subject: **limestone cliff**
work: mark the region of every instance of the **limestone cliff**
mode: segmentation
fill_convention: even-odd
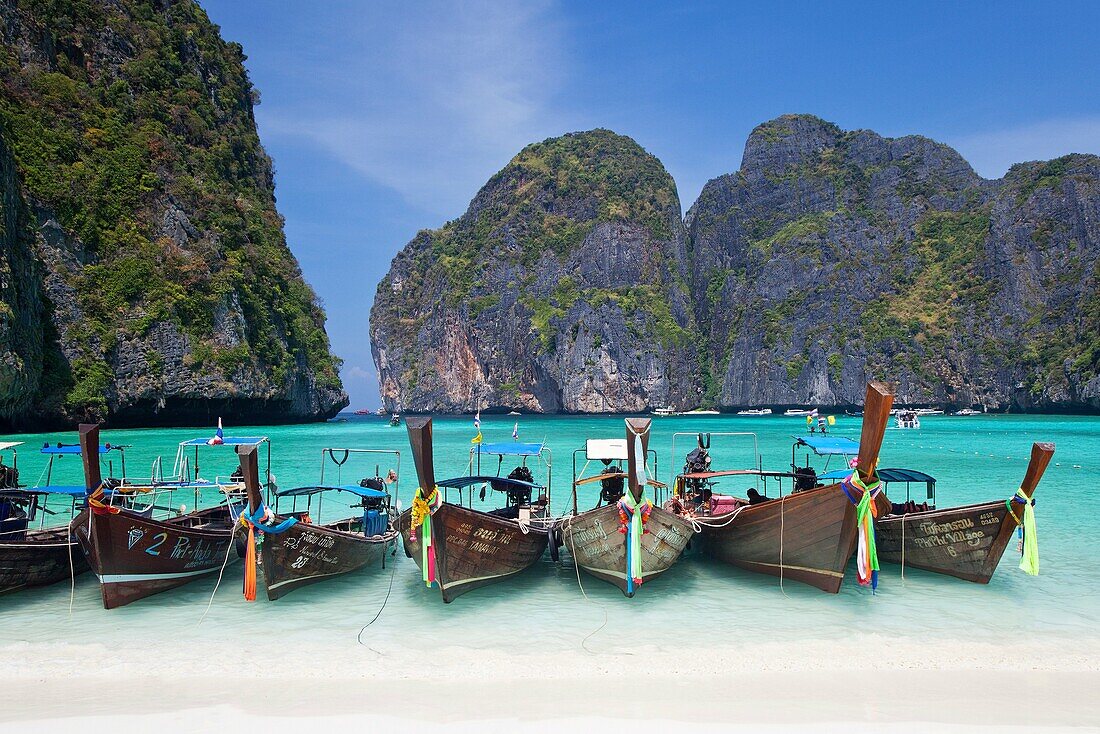
[[[371,314],[371,339],[387,409],[445,412],[516,408],[546,412],[612,412],[638,410],[668,401],[683,403],[698,399],[695,329],[686,290],[685,243],[676,186],[659,161],[629,139],[602,129],[572,134],[528,146],[482,188],[463,216],[435,231],[423,231],[400,252],[379,287]]]
[[[246,75],[240,45],[225,42],[199,6],[188,0],[100,0],[48,2],[0,0],[0,192],[4,224],[0,245],[0,422],[18,427],[66,426],[77,420],[109,418],[115,424],[208,423],[220,414],[236,423],[307,420],[328,417],[347,403],[324,329],[324,314],[287,246],[275,202],[271,162],[258,141],[252,109],[256,94]]]
[[[669,402],[677,406],[858,405],[870,376],[899,382],[899,403],[984,405],[993,410],[1100,410],[1100,158],[1086,154],[1014,166],[1002,180],[982,180],[952,148],[919,136],[888,139],[867,130],[848,131],[809,115],[788,115],[758,126],[747,141],[740,171],[709,181],[681,227],[675,186],[658,161],[627,139],[602,130],[570,135],[527,147],[481,190],[464,216],[436,231],[421,233],[400,252],[379,288],[371,317],[372,342],[387,407],[418,412],[517,407],[542,411],[636,411]]]
[[[858,405],[868,376],[887,377],[899,381],[899,402],[987,406],[992,409],[1100,409],[1100,257],[1100,158],[1082,155],[1014,167],[1002,181],[982,180],[953,149],[922,137],[884,138],[870,131],[845,131],[811,116],[786,116],[759,126],[749,138],[739,172],[709,181],[688,216],[694,307],[713,358],[703,365],[712,401],[725,406],[788,404]]]

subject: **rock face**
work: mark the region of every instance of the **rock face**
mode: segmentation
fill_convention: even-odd
[[[234,423],[299,421],[326,418],[347,404],[324,329],[324,315],[286,244],[275,202],[271,162],[258,141],[252,110],[254,91],[245,73],[240,45],[224,42],[201,8],[189,1],[96,0],[80,3],[28,3],[0,0],[0,196],[3,230],[0,234],[0,426],[33,428],[66,427],[78,420],[109,418],[113,424],[207,424],[220,415]]]
[[[563,136],[526,147],[481,189],[463,216],[438,230],[422,232],[399,253],[378,289],[371,315],[371,340],[387,409],[450,412],[516,408],[544,412],[612,412],[637,410],[668,401],[683,403],[698,399],[695,327],[686,290],[685,242],[676,187],[661,163],[631,140],[603,129]]]
[[[370,336],[388,409],[453,412],[512,407],[541,411],[636,411],[670,402],[677,406],[858,405],[871,376],[899,382],[899,404],[984,405],[992,410],[1100,410],[1100,159],[1085,154],[1014,166],[1001,181],[982,180],[953,149],[920,136],[888,139],[869,131],[845,131],[813,116],[789,115],[761,125],[749,137],[739,172],[710,180],[680,227],[675,187],[659,163],[627,139],[605,131],[574,134],[528,147],[482,189],[464,216],[435,232],[422,232],[396,257],[372,308]]]
[[[899,382],[898,402],[961,405],[981,404],[993,409],[1100,409],[1100,257],[1100,158],[1074,155],[1050,162],[1016,165],[1002,181],[983,181],[954,150],[922,137],[887,139],[868,131],[845,131],[811,116],[785,116],[756,128],[747,143],[740,172],[709,181],[688,215],[694,309],[711,347],[711,360],[703,365],[711,401],[726,406],[785,404],[858,405],[868,377],[885,377]]]

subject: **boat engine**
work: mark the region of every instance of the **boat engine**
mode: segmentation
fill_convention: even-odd
[[[618,501],[624,494],[624,478],[621,476],[609,476],[601,481],[601,490],[600,497],[602,502],[608,504],[612,504]],[[622,473],[617,467],[608,466],[600,473],[617,475]]]
[[[819,485],[816,472],[813,467],[794,467],[795,478],[794,483],[794,492],[801,492],[813,489]]]
[[[515,506],[526,505],[530,504],[532,491],[530,487],[521,487],[513,485],[508,485],[506,489],[508,504]],[[512,470],[507,478],[533,484],[534,480],[532,473],[525,465],[521,465]]]
[[[700,436],[699,446],[687,454],[683,474],[696,474],[710,471],[711,458],[707,449],[703,444]],[[689,478],[684,480],[684,489],[686,493],[699,496],[707,487],[706,479]]]

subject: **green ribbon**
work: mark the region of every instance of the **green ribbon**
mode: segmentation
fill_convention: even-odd
[[[1019,567],[1030,575],[1037,576],[1039,572],[1039,556],[1036,523],[1033,501],[1024,493],[1022,489],[1018,489],[1015,496],[1021,499],[1023,503],[1023,519],[1016,518],[1023,528],[1023,551]],[[1016,517],[1010,506],[1013,500],[1009,499],[1009,510]]]

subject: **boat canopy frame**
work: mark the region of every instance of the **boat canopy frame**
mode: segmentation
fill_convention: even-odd
[[[825,465],[822,473],[828,473],[830,460],[835,456],[840,456],[846,459],[858,456],[860,443],[846,436],[804,436],[793,435],[795,441],[792,445],[791,454],[791,464],[792,470],[798,466],[796,457],[797,451],[800,447],[808,448],[814,455],[825,458]],[[804,466],[809,466],[809,453],[807,453]]]
[[[291,497],[291,512],[295,514],[300,512],[311,513],[313,498],[317,498],[317,519],[321,522],[323,498],[328,492],[353,494],[361,497],[361,505],[365,507],[367,499],[382,499],[382,505],[388,510],[392,505],[400,511],[399,485],[401,473],[400,464],[401,452],[396,450],[331,447],[326,447],[321,450],[321,458],[318,483],[284,490],[273,489],[269,494],[269,501],[273,502],[275,513],[279,513],[280,498]],[[396,459],[393,470],[396,475],[393,485],[394,489],[393,493],[341,482],[343,466],[351,456],[390,456]],[[335,483],[327,482],[325,474],[329,461],[337,466],[337,479]],[[297,505],[299,497],[306,497],[306,508],[299,512]],[[382,477],[380,464],[375,464],[375,476]]]
[[[159,456],[154,460],[151,472],[150,482],[152,486],[176,484],[190,486],[206,482],[206,486],[221,486],[235,483],[243,486],[243,482],[223,481],[217,474],[213,480],[203,480],[200,474],[199,447],[210,447],[265,446],[267,470],[264,485],[270,499],[272,492],[276,489],[271,472],[271,442],[265,435],[259,437],[223,437],[220,443],[212,443],[212,438],[196,438],[182,441],[178,446],[172,472],[172,479],[164,479],[162,470],[163,462]],[[187,451],[193,447],[193,467]]]
[[[679,455],[676,451],[677,437],[692,436],[697,442],[706,437],[708,451],[711,437],[751,437],[753,445],[753,454],[755,466],[748,470],[730,470],[730,473],[721,473],[725,476],[732,476],[736,475],[756,477],[755,489],[767,497],[767,480],[762,470],[762,456],[759,450],[759,444],[758,435],[754,432],[702,432],[682,431],[673,433],[671,450],[674,462]],[[688,477],[689,475],[675,473],[674,468],[671,485],[675,488],[677,479],[681,477]]]
[[[876,475],[883,485],[883,489],[889,497],[887,489],[890,484],[904,484],[906,491],[906,502],[911,501],[912,485],[925,485],[925,500],[931,502],[930,509],[934,509],[936,500],[936,479],[927,473],[915,470],[900,468],[876,468]],[[818,476],[819,480],[841,481],[851,474],[852,470],[835,470]]]
[[[472,482],[458,486],[449,485],[449,482],[470,478],[480,478],[480,483],[507,484],[520,488],[540,489],[545,491],[546,507],[550,508],[552,476],[552,452],[545,442],[528,442],[510,441],[508,442],[480,442],[471,447],[468,468],[468,477],[459,477],[437,482],[437,486],[443,488],[445,501],[449,501],[448,497],[450,489],[457,489],[459,494],[459,505],[462,506],[462,490],[466,487],[471,487],[467,492],[467,507],[473,510],[473,491],[472,486],[479,482]],[[546,467],[546,479],[544,484],[523,482],[500,475],[505,456],[521,457],[521,465],[526,466],[527,458],[534,457]],[[489,475],[481,470],[481,455],[497,456],[498,460],[497,472],[496,476]]]
[[[585,440],[585,446],[574,450],[572,454],[572,469],[573,479],[571,487],[572,503],[572,514],[579,514],[578,497],[578,487],[585,483],[586,479],[592,481],[601,476],[597,474],[585,479],[584,474],[591,461],[609,462],[606,466],[611,466],[610,462],[616,462],[622,476],[626,477],[626,471],[621,464],[628,460],[627,438],[597,439],[589,439]],[[646,453],[648,467],[652,458],[653,476],[656,480],[658,467],[658,455],[655,449],[649,448]],[[577,469],[578,456],[583,453],[586,460],[579,473]],[[651,484],[659,492],[665,489],[664,485],[656,481]]]

